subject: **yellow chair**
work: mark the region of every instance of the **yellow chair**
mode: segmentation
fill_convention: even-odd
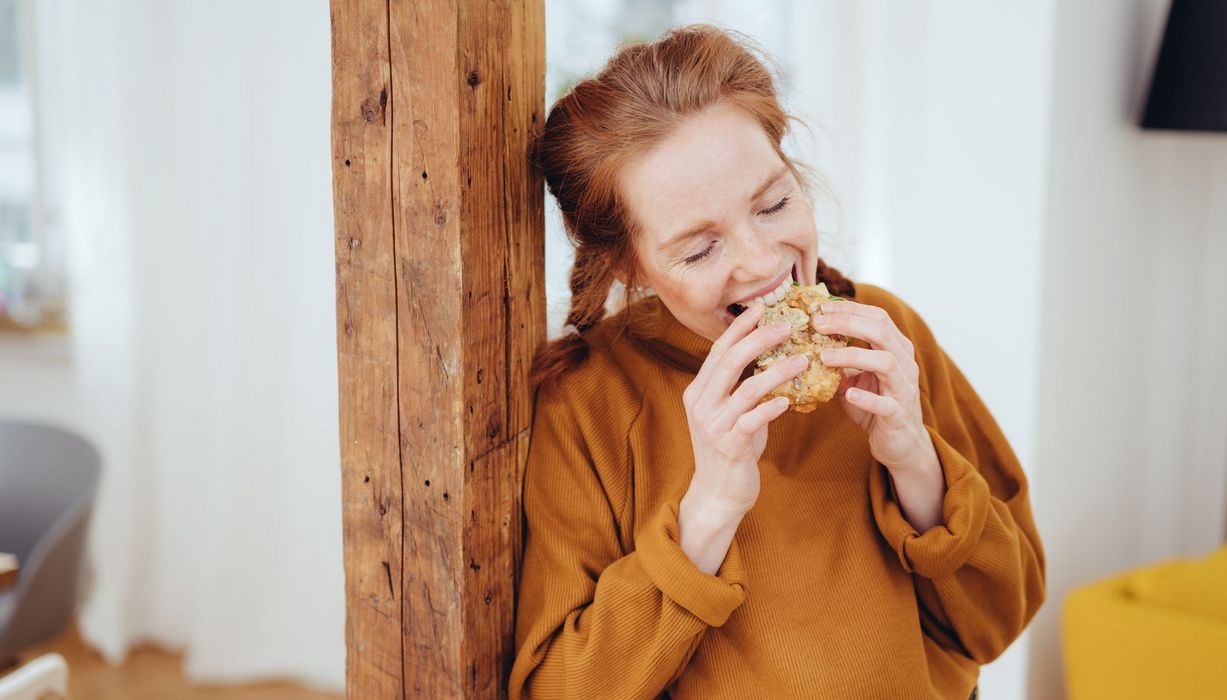
[[[1073,591],[1066,599],[1063,609],[1063,642],[1068,700],[1127,700],[1133,698],[1227,698],[1227,546],[1201,559],[1167,561],[1098,581]]]

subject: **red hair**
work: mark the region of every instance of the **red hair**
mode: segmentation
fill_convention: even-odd
[[[638,268],[634,250],[635,225],[617,188],[617,175],[629,160],[658,144],[687,118],[723,100],[741,107],[763,127],[780,159],[804,186],[810,182],[780,147],[791,119],[777,98],[773,77],[745,37],[704,24],[673,29],[654,42],[629,46],[618,51],[597,75],[578,83],[552,106],[543,128],[532,144],[531,155],[559,206],[568,236],[577,250],[570,280],[572,299],[566,323],[580,331],[543,344],[536,355],[530,377],[533,388],[551,384],[583,361],[590,349],[581,334],[603,319],[612,282],[621,275],[630,302]],[[818,278],[835,294],[852,298],[856,292],[851,282],[819,260]]]

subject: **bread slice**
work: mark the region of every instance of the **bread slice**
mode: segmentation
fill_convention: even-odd
[[[781,396],[789,399],[790,409],[802,413],[812,412],[819,404],[832,400],[839,386],[842,374],[840,369],[825,366],[820,359],[821,350],[848,346],[847,338],[842,335],[824,335],[812,329],[811,316],[822,313],[820,306],[835,297],[829,293],[824,283],[810,286],[792,286],[781,301],[768,306],[758,324],[761,327],[786,322],[792,326],[792,335],[785,342],[766,351],[758,359],[754,374],[760,374],[777,362],[795,355],[803,355],[810,359],[809,366],[797,376],[776,387],[761,400],[766,401]]]

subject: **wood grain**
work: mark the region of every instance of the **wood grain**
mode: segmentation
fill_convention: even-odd
[[[342,107],[334,105],[334,140],[388,155],[384,181],[336,174],[338,209],[338,312],[363,319],[349,330],[338,318],[340,343],[368,352],[363,367],[342,361],[342,390],[352,392],[351,403],[342,405],[342,424],[353,424],[347,449],[380,460],[383,490],[396,479],[400,490],[379,500],[400,519],[377,534],[368,513],[347,510],[347,578],[392,549],[348,537],[398,536],[403,565],[387,578],[403,596],[398,618],[404,649],[399,661],[400,696],[431,697],[503,697],[513,651],[514,596],[520,547],[520,485],[531,417],[531,399],[527,379],[532,353],[545,334],[543,189],[528,167],[527,146],[544,110],[544,15],[542,2],[389,1],[383,30],[361,29],[357,16],[374,23],[377,12],[352,1],[333,0],[335,53],[343,45],[368,46],[386,39],[387,70],[347,66],[358,75],[389,75],[386,105],[379,112],[387,140],[343,138]],[[390,231],[390,246],[379,246],[380,257],[362,259],[359,269],[391,286],[393,297],[368,293],[359,300],[351,288],[359,270],[342,271],[341,189],[351,205],[371,207],[361,226]],[[393,685],[375,688],[369,679],[392,671],[385,656],[376,664],[352,659],[370,629],[384,645],[391,618],[382,625],[349,623],[351,697],[398,697]],[[342,75],[334,54],[334,100],[342,100],[340,82],[359,83],[344,99],[351,101],[371,92],[371,81]],[[396,424],[381,434],[345,411],[373,411],[385,419],[390,395]],[[348,610],[360,609],[373,593],[362,582],[347,582]],[[358,488],[358,459],[345,458],[345,485]],[[388,435],[399,437],[399,469],[388,468]],[[360,326],[371,338],[344,340]],[[341,26],[365,36],[340,39]],[[379,60],[377,49],[366,49],[367,60]],[[386,333],[391,321],[395,330],[390,345]]]
[[[391,77],[387,0],[335,0],[331,1],[333,86],[332,118],[339,392],[346,599],[347,696],[353,698],[404,698],[402,562],[403,503],[397,395],[398,373],[397,358],[395,253],[392,186]]]

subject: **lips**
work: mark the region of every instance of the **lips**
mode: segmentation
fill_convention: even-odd
[[[788,288],[796,279],[796,269],[795,264],[789,272],[782,277],[782,281],[767,287],[741,302],[736,302],[725,308],[734,317],[738,316],[751,306],[757,303],[769,304],[778,302],[786,293]]]

